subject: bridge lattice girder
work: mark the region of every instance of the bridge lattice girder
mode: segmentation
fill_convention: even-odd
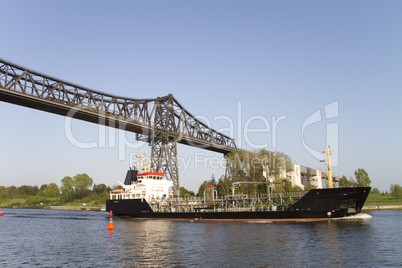
[[[211,128],[199,120],[185,109],[171,94],[167,96],[153,99],[137,99],[120,97],[90,89],[43,74],[4,60],[0,58],[0,100],[11,103],[49,112],[72,117],[86,121],[126,130],[132,132],[137,133],[138,139],[145,139],[152,144],[152,158],[156,169],[166,171],[169,178],[173,180],[175,190],[177,191],[179,187],[177,164],[177,143],[180,143],[226,154],[237,150],[233,139]]]

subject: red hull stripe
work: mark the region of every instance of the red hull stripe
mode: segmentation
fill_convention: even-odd
[[[201,219],[197,218],[193,219],[179,218],[133,218],[131,219],[140,220],[166,220],[187,221],[211,221],[232,222],[282,222],[299,222],[318,221],[324,221],[332,219],[330,218],[315,218],[295,219]]]

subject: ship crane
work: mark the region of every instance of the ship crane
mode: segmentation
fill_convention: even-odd
[[[328,178],[328,188],[333,188],[333,183],[332,172],[331,161],[331,157],[330,159],[331,153],[330,146],[327,147],[323,153],[326,153],[327,158],[327,162]]]

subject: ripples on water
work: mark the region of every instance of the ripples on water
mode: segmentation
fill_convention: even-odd
[[[107,213],[99,212],[16,209],[3,209],[4,216],[0,218],[0,267],[29,267],[33,266],[48,267],[160,267],[237,267],[242,266],[265,267],[269,266],[294,267],[316,266],[349,267],[402,266],[402,246],[400,242],[402,211],[371,211],[351,218],[319,222],[272,222],[260,223],[238,222],[219,222],[144,220],[114,218],[115,231],[106,230],[109,219]]]

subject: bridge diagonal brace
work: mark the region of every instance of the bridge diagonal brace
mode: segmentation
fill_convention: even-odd
[[[151,156],[152,169],[156,171],[156,172],[160,172],[164,173],[167,178],[173,182],[174,195],[179,195],[180,191],[179,177],[177,155],[177,143],[174,141],[170,141],[157,139],[153,138],[151,142],[152,149]]]

